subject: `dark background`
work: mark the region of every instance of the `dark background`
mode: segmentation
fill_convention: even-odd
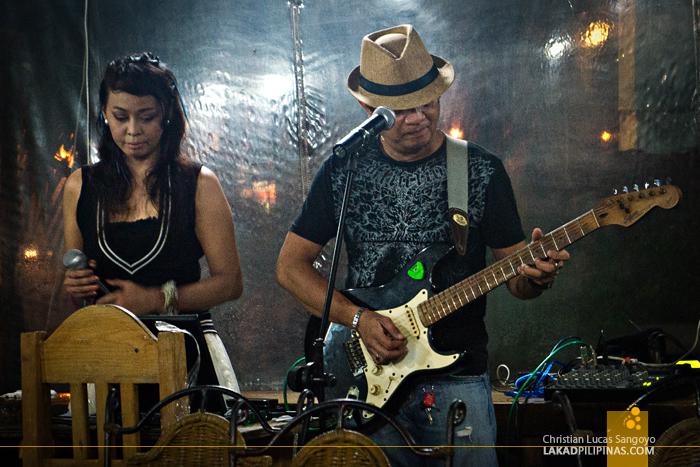
[[[518,302],[503,287],[490,294],[487,314],[492,370],[504,363],[514,372],[533,371],[560,338],[573,334],[595,345],[602,329],[611,338],[658,326],[690,348],[698,320],[698,201],[697,48],[692,0],[585,1],[573,0],[415,0],[339,1],[233,0],[106,1],[3,2],[0,23],[0,394],[20,388],[19,332],[55,329],[72,310],[63,289],[62,187],[67,175],[92,159],[95,140],[96,92],[104,65],[118,56],[150,49],[171,66],[178,78],[190,124],[187,151],[218,174],[233,210],[245,284],[243,297],[214,309],[214,319],[244,390],[281,389],[287,369],[302,355],[307,313],[274,282],[276,256],[312,177],[334,143],[367,117],[346,89],[346,76],[359,63],[360,41],[366,33],[403,23],[413,23],[431,52],[453,62],[456,81],[442,100],[442,129],[459,128],[466,137],[501,156],[511,176],[526,233],[539,225],[546,233],[593,208],[617,189],[668,178],[683,190],[683,202],[670,211],[655,209],[630,228],[606,227],[568,248],[572,256],[552,290],[536,301]],[[327,271],[331,251],[328,247],[317,264]],[[75,160],[60,159],[61,146]],[[680,353],[674,344],[668,344],[669,353]]]

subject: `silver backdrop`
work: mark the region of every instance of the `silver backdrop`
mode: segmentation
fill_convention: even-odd
[[[698,280],[698,155],[695,10],[691,0],[649,1],[508,0],[504,1],[406,0],[325,1],[241,0],[78,2],[54,0],[38,7],[20,2],[4,5],[0,25],[0,172],[0,392],[19,389],[19,332],[55,329],[72,310],[62,287],[62,186],[68,173],[92,159],[95,140],[96,93],[102,69],[112,58],[149,49],[170,65],[177,76],[190,124],[186,151],[218,174],[233,210],[245,284],[243,297],[214,309],[214,319],[244,390],[281,390],[286,370],[302,355],[307,313],[275,283],[275,261],[287,230],[300,206],[311,178],[336,142],[367,116],[345,88],[347,74],[359,63],[360,40],[369,32],[402,23],[413,23],[431,52],[453,62],[456,82],[442,99],[442,129],[455,130],[499,155],[510,173],[526,233],[538,226],[547,232],[588,211],[616,189],[668,178],[685,192],[682,204],[670,211],[654,210],[632,228],[608,227],[570,247],[572,257],[552,290],[531,303],[516,301],[503,288],[490,293],[487,315],[492,369],[504,362],[514,371],[532,371],[562,336],[577,335],[595,345],[602,330],[612,338],[659,326],[689,347],[700,315],[694,290]],[[328,245],[317,264],[327,273],[332,250]]]

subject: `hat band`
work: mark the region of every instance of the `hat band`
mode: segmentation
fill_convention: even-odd
[[[406,95],[420,90],[431,84],[439,75],[439,71],[434,62],[432,67],[426,74],[419,78],[410,82],[398,85],[384,85],[370,81],[363,77],[361,72],[359,76],[359,85],[367,91],[375,95],[388,96],[392,97]]]

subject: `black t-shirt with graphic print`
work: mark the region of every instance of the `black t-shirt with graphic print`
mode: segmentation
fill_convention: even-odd
[[[411,259],[423,249],[436,243],[454,245],[447,215],[448,210],[445,143],[432,155],[414,162],[399,162],[387,156],[376,141],[357,157],[357,170],[349,197],[343,240],[347,251],[347,288],[373,287],[387,283],[406,266]],[[462,258],[454,254],[444,285],[450,285],[486,268],[486,248],[504,248],[514,245],[525,238],[509,178],[499,158],[480,146],[469,142],[469,230],[467,252]],[[323,164],[316,176],[300,213],[289,230],[318,245],[325,245],[336,233],[347,176],[347,160],[331,156]],[[431,328],[434,346],[439,350],[471,350],[474,356],[463,370],[464,374],[482,374],[486,369],[488,336],[483,322],[487,297],[483,296],[436,323]]]

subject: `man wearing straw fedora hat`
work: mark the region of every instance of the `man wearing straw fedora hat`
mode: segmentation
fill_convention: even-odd
[[[438,129],[441,97],[454,81],[454,69],[448,61],[430,54],[413,26],[402,25],[365,35],[361,45],[361,64],[349,74],[348,89],[370,116],[380,106],[390,107],[396,114],[396,123],[360,151],[346,215],[344,238],[347,254],[347,287],[352,289],[381,286],[388,290],[400,280],[422,280],[424,273],[412,266],[421,251],[442,242],[456,247],[430,275],[443,286],[452,285],[485,268],[487,246],[497,261],[527,246],[510,181],[500,160],[483,147],[451,138]],[[454,399],[462,399],[468,406],[466,420],[457,430],[456,445],[482,447],[456,450],[455,465],[497,466],[496,450],[483,447],[496,445],[496,431],[487,362],[487,336],[484,320],[486,301],[482,295],[431,325],[432,345],[439,352],[460,352],[464,356],[442,373],[423,372],[403,380],[385,408],[392,410],[420,445],[444,445],[447,410]],[[336,235],[347,172],[347,160],[334,155],[327,159],[317,174],[302,209],[286,237],[277,264],[277,280],[314,315],[321,316],[328,282],[312,265],[326,243]],[[337,290],[333,297],[329,320],[357,332],[372,362],[366,364],[380,368],[411,359],[412,343],[387,314],[359,307]],[[511,294],[520,299],[536,298],[550,287],[568,254],[564,251],[547,251],[545,259],[536,259],[534,266],[515,267],[506,284]],[[448,160],[450,152],[468,163],[451,172],[451,186],[464,185],[465,198],[454,203],[448,189]],[[404,448],[383,448],[393,465],[418,465],[421,460]],[[371,436],[380,447],[403,445],[395,431],[385,426]],[[468,226],[468,244],[465,230],[455,230],[454,223]],[[461,221],[450,221],[453,212],[462,213]],[[542,232],[535,228],[532,240],[540,239]]]

